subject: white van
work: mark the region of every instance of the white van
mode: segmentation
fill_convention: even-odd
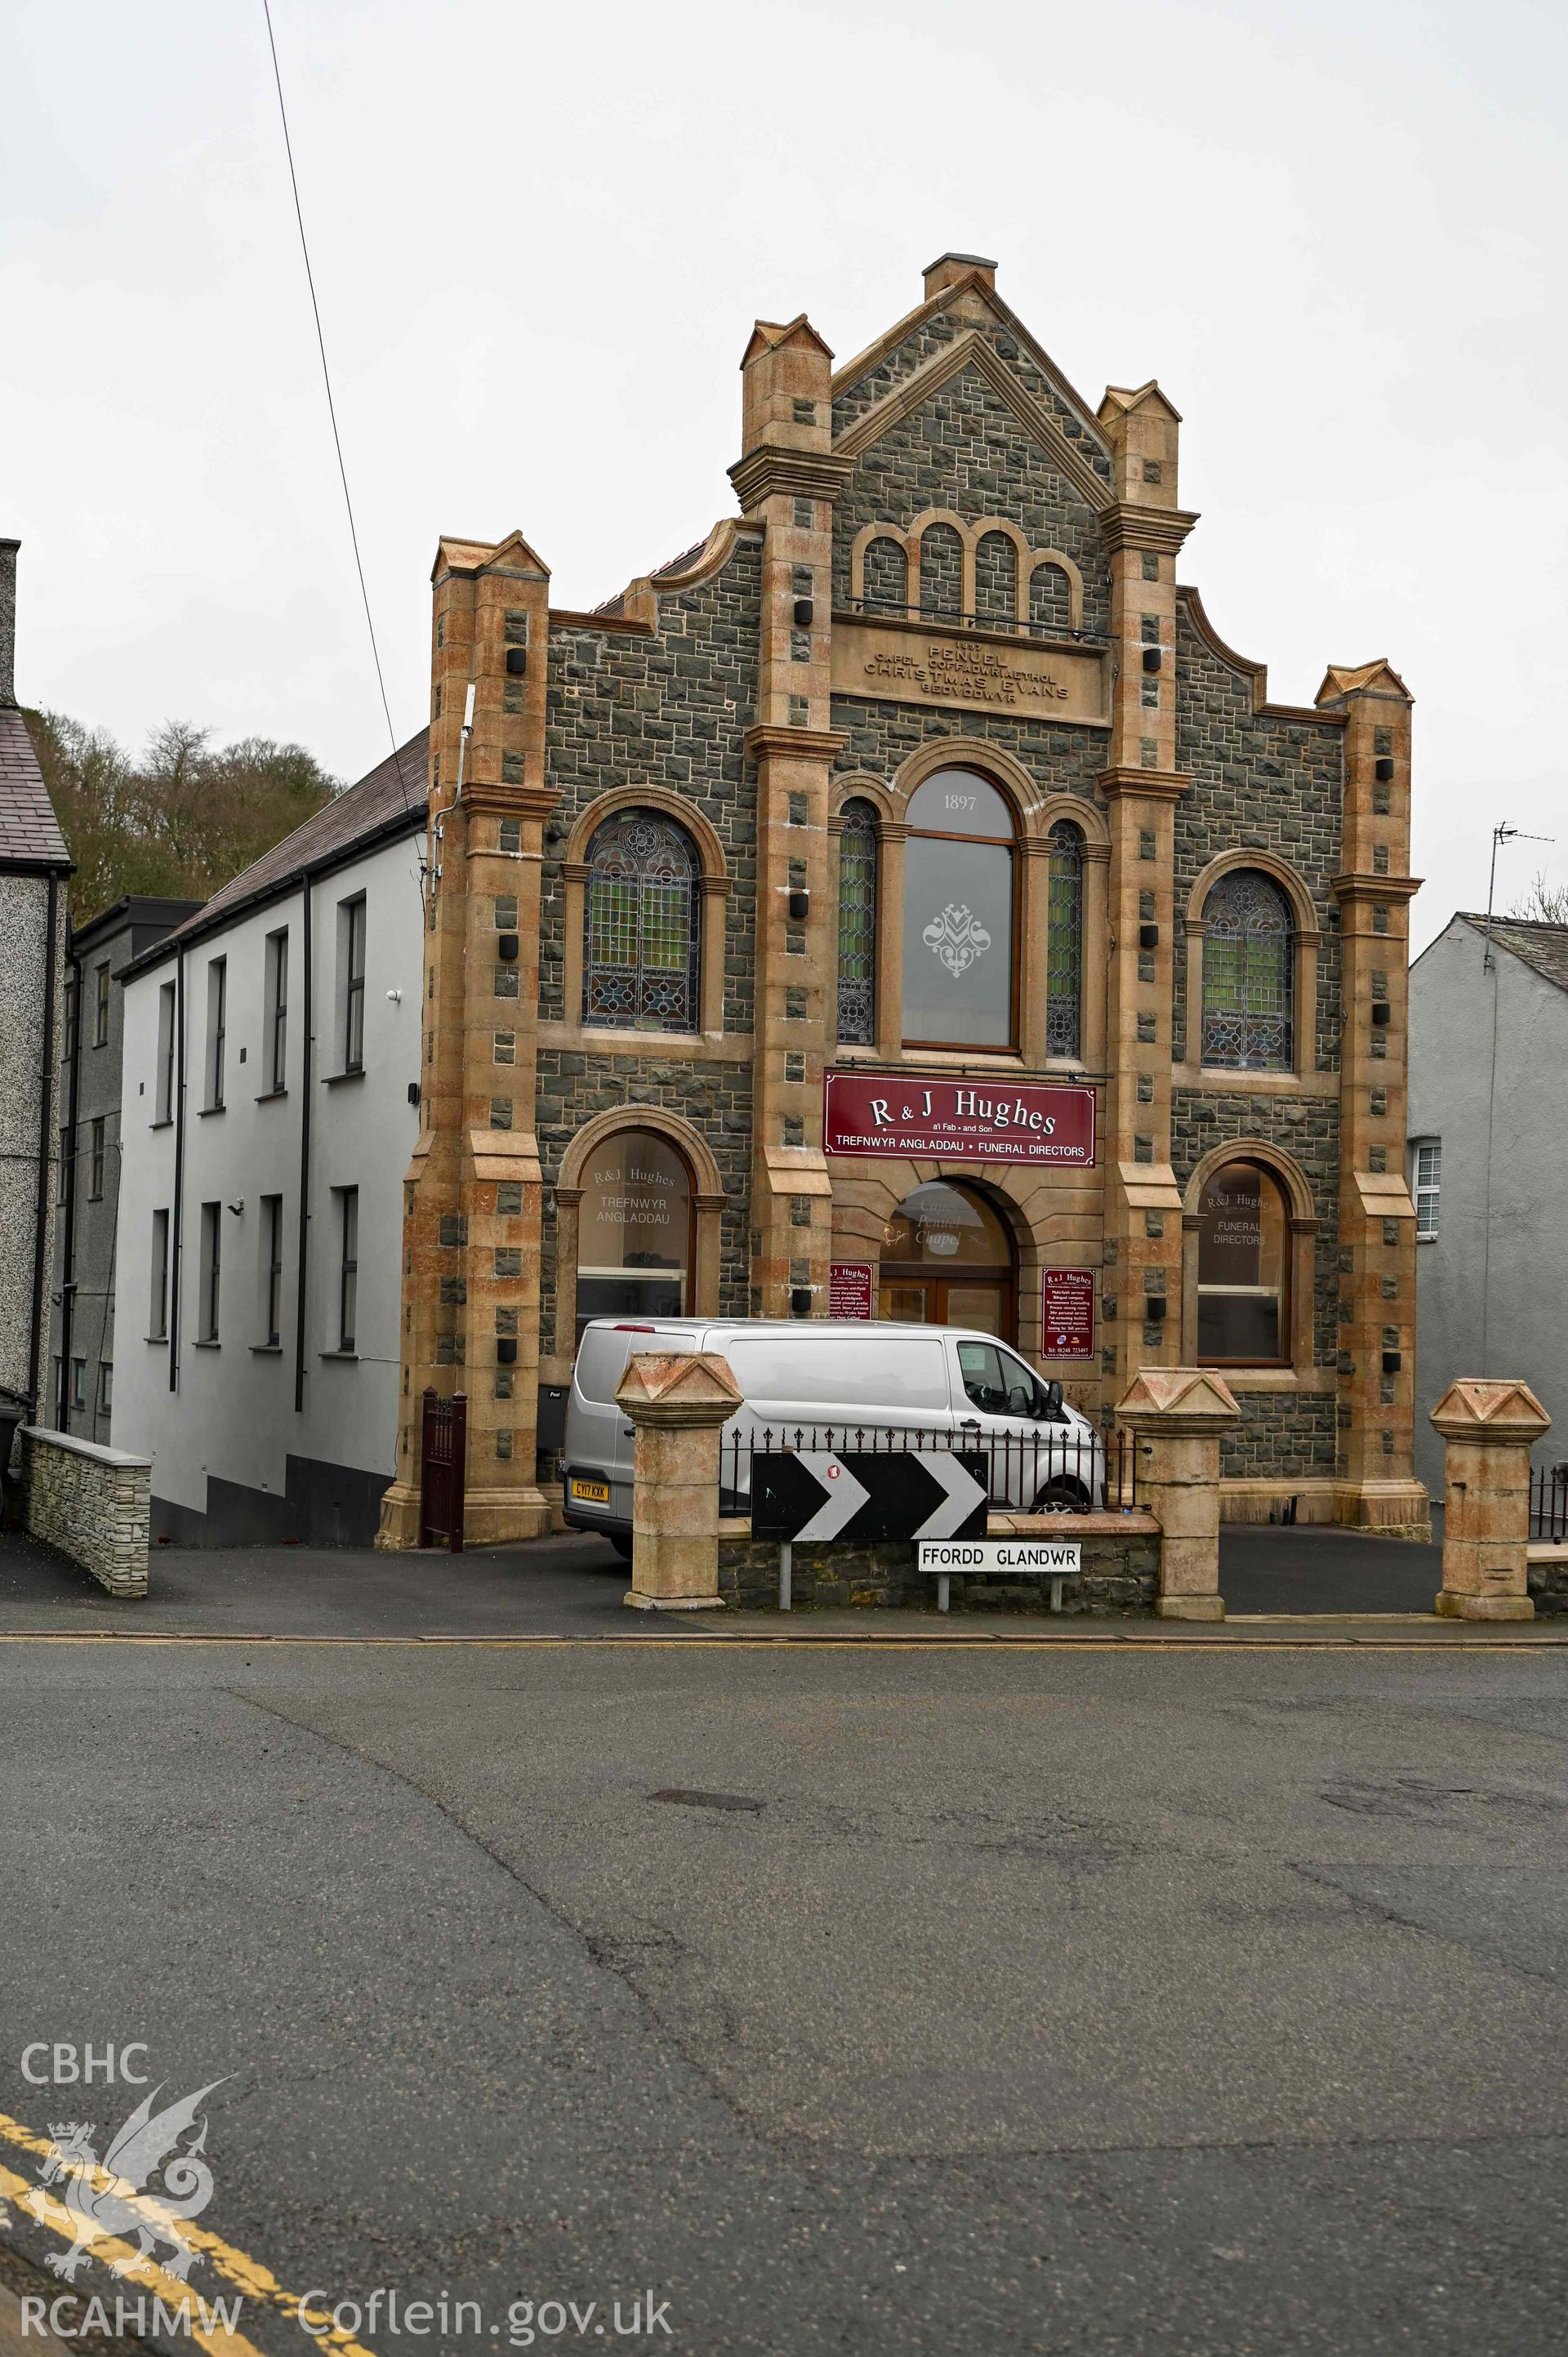
[[[716,1353],[726,1360],[746,1400],[722,1434],[723,1485],[733,1511],[747,1512],[750,1439],[769,1431],[779,1443],[800,1428],[833,1431],[835,1445],[854,1448],[856,1434],[932,1433],[988,1451],[993,1503],[1019,1509],[1100,1505],[1105,1498],[1103,1447],[1092,1425],[1062,1400],[1060,1384],[1045,1383],[1009,1346],[978,1330],[885,1321],[656,1318],[639,1321],[605,1318],[587,1324],[578,1349],[566,1414],[563,1510],[570,1526],[603,1533],[630,1554],[634,1429],[614,1400],[628,1359],[635,1351]]]

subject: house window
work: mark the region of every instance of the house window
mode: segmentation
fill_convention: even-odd
[[[110,1010],[110,967],[105,962],[96,967],[94,978],[93,1047],[107,1045],[109,1036]]]
[[[838,927],[838,1039],[846,1044],[872,1044],[875,1039],[878,845],[875,812],[868,802],[858,799],[844,805],[840,846]]]
[[[263,1346],[275,1347],[280,1344],[283,1274],[283,1198],[277,1194],[262,1197],[262,1324]]]
[[[1016,883],[1015,829],[1010,807],[999,791],[976,772],[956,769],[939,770],[918,786],[908,803],[905,864],[904,1037],[908,1045],[1006,1049],[1015,1044],[1015,946]]]
[[[266,1035],[265,1092],[279,1093],[285,1088],[288,976],[288,931],[281,931],[268,936],[265,946],[265,1011]]]
[[[199,1308],[199,1340],[216,1343],[220,1338],[221,1261],[221,1202],[210,1200],[201,1205],[200,1290]]]
[[[636,810],[618,814],[598,829],[589,848],[585,913],[584,1023],[591,1027],[618,1027],[660,1031],[693,1031],[697,1023],[699,950],[698,872],[694,845],[682,828],[655,812]]]
[[[109,1415],[113,1410],[113,1363],[106,1361],[100,1363],[99,1391],[99,1414]]]
[[[356,1187],[338,1189],[339,1267],[338,1339],[336,1348],[342,1352],[352,1353],[356,1349],[359,1192]]]
[[[84,1357],[73,1358],[71,1364],[71,1380],[70,1405],[73,1410],[85,1410],[87,1395],[87,1361]]]
[[[104,1189],[105,1162],[105,1118],[98,1117],[91,1120],[90,1131],[90,1177],[89,1198],[93,1200],[102,1200]]]
[[[1209,891],[1204,906],[1202,1018],[1202,1061],[1205,1066],[1249,1070],[1290,1070],[1293,1062],[1293,942],[1290,909],[1284,893],[1267,875],[1240,867],[1223,874]]]
[[[1047,1022],[1047,1053],[1051,1057],[1076,1058],[1081,1054],[1081,974],[1083,912],[1083,834],[1072,822],[1062,820],[1051,827],[1048,882]]]
[[[1434,1238],[1438,1232],[1438,1213],[1441,1181],[1441,1140],[1432,1138],[1415,1142],[1412,1154],[1412,1192],[1416,1212],[1416,1238],[1420,1240]]]
[[[206,1110],[220,1110],[224,1103],[226,1039],[226,958],[213,959],[208,967],[208,1029]]]
[[[69,974],[65,979],[61,1031],[61,1071],[69,1070],[75,1044],[78,1016],[78,993],[75,974]]]
[[[342,1006],[341,1017],[342,1069],[346,1073],[363,1070],[366,936],[366,902],[363,895],[339,904],[339,939]]]
[[[176,985],[172,982],[160,985],[158,1007],[158,1057],[156,1098],[156,1119],[159,1124],[172,1121],[174,1110],[176,1060]]]
[[[151,1283],[148,1337],[152,1340],[165,1340],[167,1336],[169,1275],[169,1212],[167,1209],[156,1209],[153,1213],[150,1272]]]
[[[1273,1175],[1257,1164],[1240,1161],[1221,1167],[1205,1183],[1198,1201],[1198,1362],[1239,1366],[1283,1365],[1289,1362],[1289,1219],[1283,1192]]]
[[[680,1316],[689,1311],[693,1241],[692,1180],[685,1158],[670,1140],[656,1133],[628,1128],[607,1136],[589,1156],[579,1216],[577,1308],[578,1340],[588,1319],[602,1316],[633,1317]]]
[[[63,1205],[68,1200],[72,1154],[72,1140],[70,1126],[62,1126],[59,1133],[59,1147],[57,1160],[57,1202]]]

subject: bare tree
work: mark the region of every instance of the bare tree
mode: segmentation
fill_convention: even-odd
[[[209,729],[170,720],[155,732],[141,760],[134,762],[108,731],[89,729],[69,716],[40,710],[25,715],[39,764],[76,868],[70,893],[77,922],[84,922],[129,892],[204,899],[334,798],[341,788],[301,746],[250,737],[214,751]]]
[[[1528,891],[1508,912],[1509,916],[1525,920],[1568,926],[1568,885],[1554,882],[1542,872],[1538,872],[1533,878]]]

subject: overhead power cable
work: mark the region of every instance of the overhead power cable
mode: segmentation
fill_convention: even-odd
[[[306,231],[269,0],[263,0],[294,204],[319,352],[333,441],[345,502],[351,544],[377,681],[394,764],[405,809],[412,810],[397,737],[392,716],[362,560],[337,414],[318,302]]]

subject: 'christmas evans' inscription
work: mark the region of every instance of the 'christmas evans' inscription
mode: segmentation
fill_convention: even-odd
[[[957,632],[940,632],[919,625],[872,623],[835,616],[832,639],[832,687],[835,694],[943,706],[982,706],[1080,725],[1108,725],[1104,659],[1099,652]]]

